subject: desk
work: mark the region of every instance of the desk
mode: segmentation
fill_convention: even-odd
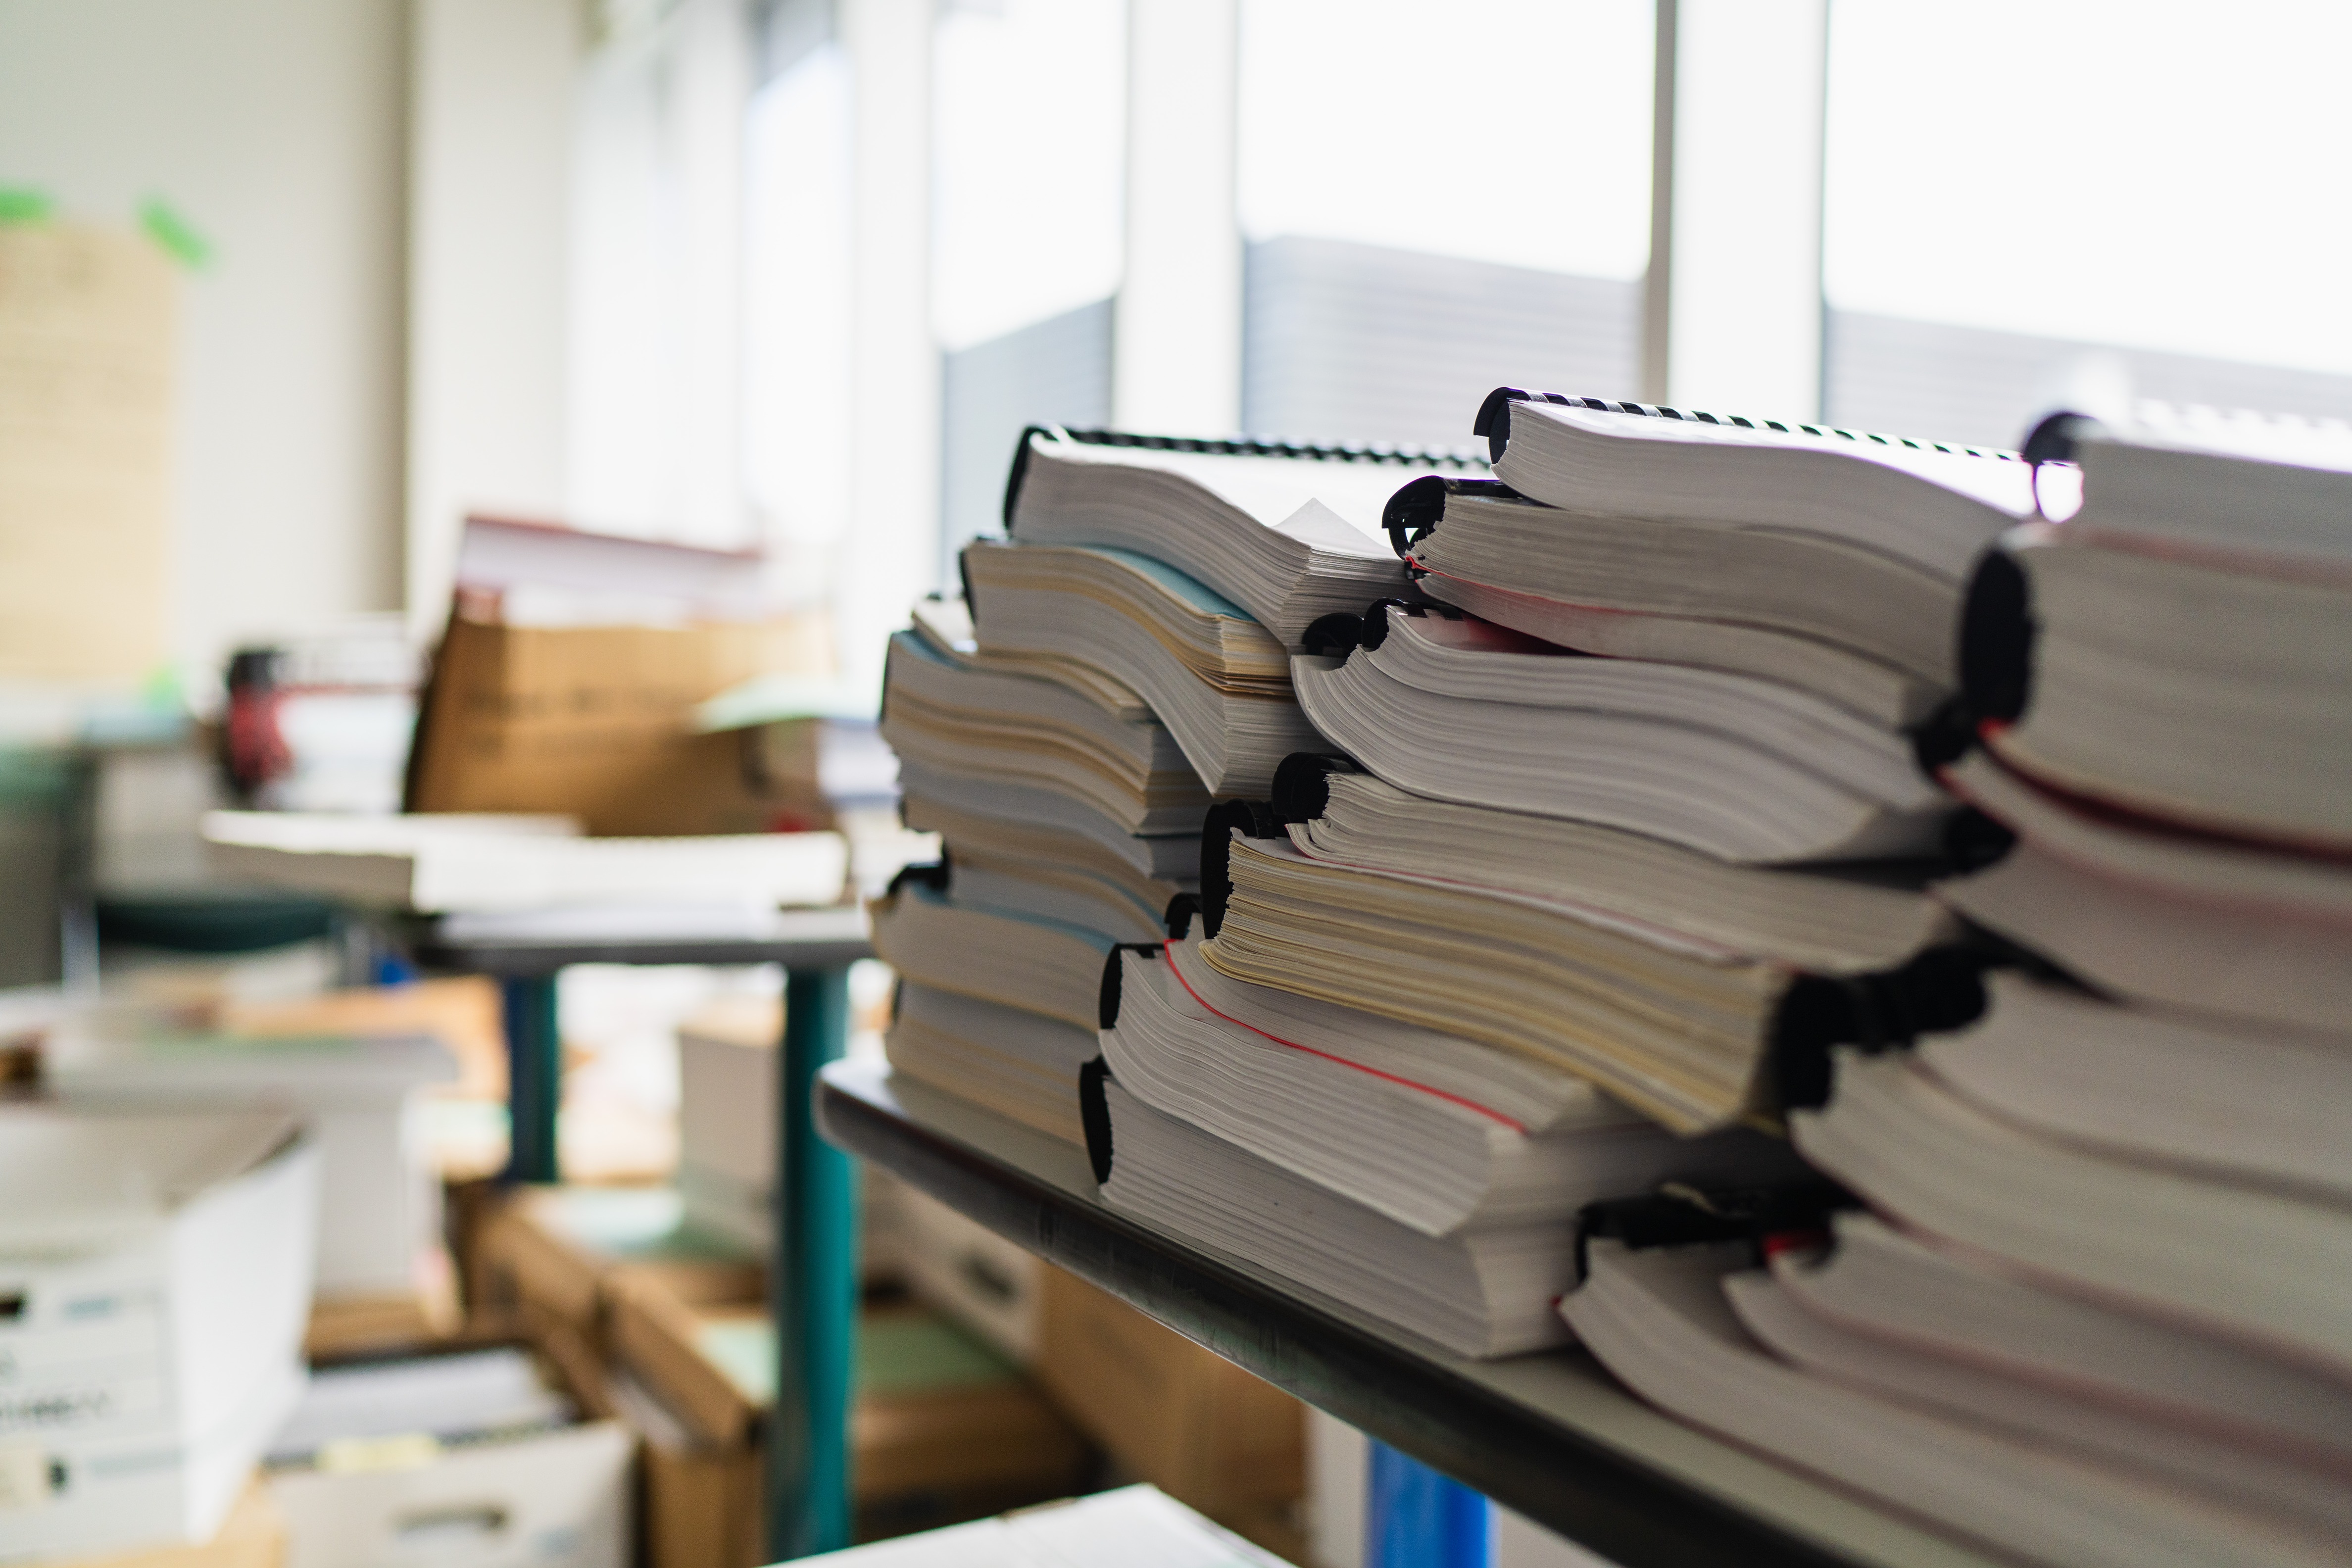
[[[1100,1204],[1084,1152],[872,1064],[842,1062],[824,1068],[817,1082],[817,1128],[825,1136],[1052,1262],[1087,1279],[1221,1355],[1628,1568],[1718,1563],[1753,1568],[1867,1564],[1876,1568],[1992,1568],[1990,1560],[1666,1417],[1623,1391],[1586,1352],[1571,1349],[1482,1363],[1453,1355],[1236,1259],[1197,1247]]]
[[[572,963],[782,965],[785,973],[784,1026],[779,1062],[779,1168],[770,1295],[778,1339],[778,1394],[767,1435],[769,1546],[773,1559],[796,1557],[850,1545],[847,1424],[858,1283],[855,1169],[848,1159],[816,1137],[811,1115],[818,1070],[842,1056],[849,1027],[848,965],[872,953],[862,908],[782,910],[772,931],[757,939],[636,940],[625,936],[558,941],[510,931],[495,940],[445,942],[428,934],[414,950],[421,964],[493,975],[502,984],[509,1054],[511,1146],[509,1180],[553,1182],[558,1176],[556,1130],[562,1066],[556,1013],[556,976]]]

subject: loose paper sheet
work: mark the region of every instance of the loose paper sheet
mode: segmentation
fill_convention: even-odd
[[[176,279],[155,246],[135,234],[60,224],[0,225],[0,679],[110,681],[142,678],[161,664],[167,652]]]

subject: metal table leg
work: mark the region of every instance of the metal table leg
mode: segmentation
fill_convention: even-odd
[[[849,1020],[847,969],[788,969],[780,1072],[777,1230],[771,1279],[771,1300],[778,1342],[776,1399],[767,1433],[767,1530],[770,1558],[780,1562],[850,1545],[849,1417],[858,1294],[856,1169],[850,1158],[818,1137],[811,1120],[817,1069],[844,1053]]]
[[[562,1089],[562,1048],[557,1019],[557,980],[553,973],[500,980],[509,1079],[510,1155],[506,1173],[507,1181],[549,1183],[558,1180],[557,1118]]]

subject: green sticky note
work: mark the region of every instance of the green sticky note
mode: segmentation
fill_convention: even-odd
[[[1005,1358],[950,1323],[919,1312],[867,1315],[858,1325],[856,1382],[861,1392],[877,1395],[908,1394],[941,1392],[1001,1384],[1018,1377],[1017,1370]]]
[[[213,246],[179,214],[159,198],[150,198],[140,207],[140,219],[149,237],[172,257],[192,269],[201,269],[209,264],[213,255]]]
[[[0,186],[0,224],[30,223],[44,221],[53,214],[55,203],[46,193],[27,187]]]
[[[753,1406],[763,1408],[772,1404],[776,1391],[776,1339],[774,1326],[765,1320],[743,1318],[705,1322],[698,1326],[697,1348],[704,1358],[718,1367],[740,1396]]]

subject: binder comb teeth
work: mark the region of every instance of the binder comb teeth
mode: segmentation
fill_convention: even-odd
[[[1474,422],[1474,434],[1487,440],[1490,460],[1501,458],[1507,446],[1509,434],[1508,405],[1517,403],[1540,402],[1554,405],[1789,434],[2016,461],[2022,460],[2017,453],[2000,449],[1963,447],[1802,422],[1732,416],[1589,396],[1574,396],[1501,385],[1486,395]]]
[[[1388,464],[1418,468],[1453,468],[1483,475],[1488,464],[1474,448],[1424,447],[1381,443],[1330,443],[1262,437],[1206,437],[1163,436],[1133,432],[1031,425],[1020,434],[1008,478],[1001,516],[1010,535],[1034,437],[1091,446],[1235,457],[1257,457],[1339,462]]]

